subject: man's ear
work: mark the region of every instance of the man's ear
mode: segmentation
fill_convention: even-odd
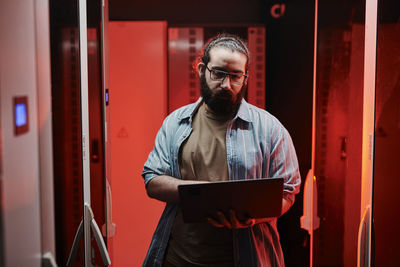
[[[247,77],[244,82],[244,86],[246,86],[249,78]],[[248,75],[248,71],[246,71],[246,75]]]
[[[205,64],[203,62],[199,62],[197,65],[197,69],[199,77],[201,77],[202,74],[205,67]]]

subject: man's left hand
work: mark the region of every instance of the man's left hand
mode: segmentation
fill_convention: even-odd
[[[208,218],[208,222],[212,224],[213,226],[218,227],[226,227],[230,229],[235,229],[246,228],[251,227],[255,225],[256,221],[254,218],[250,218],[244,221],[240,221],[237,217],[236,213],[234,210],[230,210],[229,217],[229,218],[226,217],[224,213],[219,211],[216,215],[216,219],[210,218]]]

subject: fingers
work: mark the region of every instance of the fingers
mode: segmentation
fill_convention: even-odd
[[[234,210],[230,210],[229,215],[229,221],[228,219],[223,212],[217,212],[216,217],[217,218],[207,218],[208,222],[214,226],[217,227],[226,227],[230,229],[235,229],[246,228],[254,226],[256,222],[254,218],[248,218],[248,219],[244,221],[240,221],[237,217],[236,213]]]
[[[211,224],[216,227],[225,227],[225,226],[214,219],[210,218],[207,218],[207,221]]]
[[[240,227],[241,225],[241,224],[237,218],[236,213],[234,210],[230,210],[230,218],[232,225],[233,228],[237,229],[238,228],[242,228]]]
[[[208,222],[212,224],[213,226],[218,227],[226,227],[230,229],[232,229],[232,225],[231,224],[224,214],[222,212],[218,211],[216,214],[216,218],[207,218]]]
[[[255,225],[255,219],[253,218],[249,218],[245,221],[243,222],[238,219],[236,213],[236,211],[232,210],[230,210],[230,218],[232,226],[232,228],[237,229],[242,228],[246,228],[251,227]]]
[[[232,229],[232,225],[230,221],[228,220],[224,214],[224,213],[219,211],[218,213],[217,211],[217,216],[220,222],[226,227],[230,229]]]
[[[254,218],[249,218],[249,220],[248,218],[244,224],[247,226],[245,227],[251,227],[255,225],[256,221]]]

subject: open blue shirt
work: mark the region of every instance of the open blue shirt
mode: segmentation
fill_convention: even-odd
[[[295,194],[299,192],[301,182],[297,158],[291,138],[287,131],[277,119],[266,111],[258,108],[242,100],[239,110],[233,120],[228,124],[226,136],[226,148],[229,176],[229,180],[269,178],[284,177],[284,198],[293,204]],[[154,147],[145,163],[142,175],[147,186],[150,180],[160,175],[166,175],[181,179],[178,158],[180,148],[182,144],[189,136],[192,130],[192,119],[201,101],[201,97],[197,102],[178,109],[169,115],[164,121],[162,126],[157,135]],[[272,218],[266,222],[257,224],[249,228],[233,230],[234,254],[236,266],[284,266],[284,260],[276,224],[278,218]],[[164,256],[177,209],[177,204],[167,203],[154,234],[144,262],[142,266],[162,266]]]

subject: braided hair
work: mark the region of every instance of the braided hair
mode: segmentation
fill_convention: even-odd
[[[247,72],[250,59],[250,53],[244,40],[243,40],[239,37],[235,35],[224,33],[216,36],[212,38],[205,44],[201,58],[201,62],[205,65],[209,64],[210,58],[210,50],[215,47],[222,47],[228,49],[229,49],[233,52],[236,51],[242,53],[246,56],[247,60],[246,65],[246,72]]]

